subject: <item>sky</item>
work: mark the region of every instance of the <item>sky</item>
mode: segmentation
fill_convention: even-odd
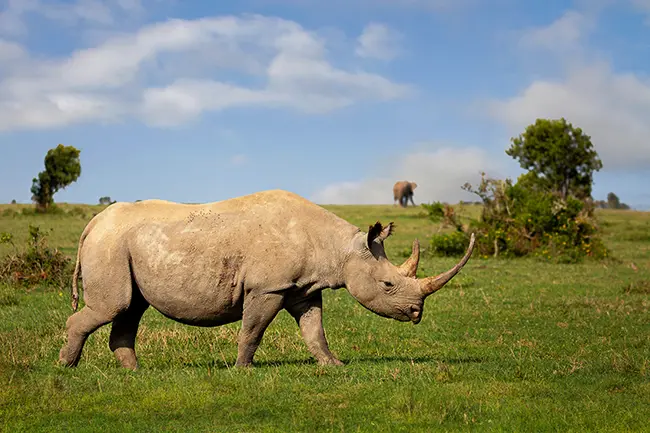
[[[650,0],[327,0],[242,0],[234,1],[126,0],[0,0],[0,202],[31,202],[31,180],[43,169],[45,152],[60,143],[81,149],[82,174],[77,181],[55,195],[56,202],[97,203],[103,195],[122,202],[153,198],[184,202],[211,202],[269,189],[286,189],[321,204],[393,204],[392,186],[396,180],[416,181],[415,203],[479,199],[460,188],[466,181],[476,185],[483,171],[492,177],[516,179],[523,169],[505,153],[512,139],[538,118],[564,118],[589,135],[605,167],[595,175],[593,197],[601,200],[614,191],[622,201],[638,209],[650,209]]]

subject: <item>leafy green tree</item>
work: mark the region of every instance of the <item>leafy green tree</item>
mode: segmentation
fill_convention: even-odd
[[[621,206],[620,199],[615,193],[612,192],[608,193],[607,198],[608,207],[612,209],[619,209]]]
[[[619,198],[615,193],[611,192],[607,194],[607,200],[605,208],[606,207],[612,209],[617,209],[628,210],[631,208],[625,203],[621,202]]]
[[[603,165],[597,153],[594,149],[590,137],[579,128],[575,128],[563,118],[559,119],[537,119],[535,123],[528,126],[522,134],[512,139],[512,145],[505,153],[517,160],[522,168],[529,170],[526,181],[532,184],[536,184],[549,191],[557,193],[564,199],[571,195],[582,200],[591,196],[594,171],[599,171]]]
[[[45,170],[39,173],[37,178],[34,178],[31,190],[32,194],[32,199],[40,210],[46,211],[54,202],[53,198],[54,194],[77,180],[81,173],[81,166],[79,158],[80,151],[72,146],[66,146],[59,144],[56,148],[50,149],[45,156]]]

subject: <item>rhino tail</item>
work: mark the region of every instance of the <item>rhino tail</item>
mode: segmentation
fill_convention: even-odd
[[[71,303],[73,311],[77,311],[79,302],[79,298],[78,281],[80,273],[81,259],[81,250],[84,242],[86,238],[90,232],[96,221],[96,216],[88,223],[81,236],[78,244],[78,248],[76,258],[75,266],[72,279],[72,299]]]
[[[81,240],[79,243],[79,247],[77,252],[77,256],[72,280],[72,299],[71,303],[73,312],[77,311],[78,307],[79,294],[78,287],[78,280],[80,268],[80,258]]]

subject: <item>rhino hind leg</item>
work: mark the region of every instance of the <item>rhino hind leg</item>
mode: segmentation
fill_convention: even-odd
[[[59,358],[60,362],[67,367],[72,367],[77,366],[80,358],[83,347],[89,335],[102,326],[110,322],[112,318],[106,315],[93,310],[90,307],[86,306],[79,311],[70,316],[66,322],[67,338],[67,342],[60,351]]]
[[[103,266],[85,265],[81,261],[85,306],[78,312],[71,315],[66,322],[67,340],[58,357],[63,365],[72,367],[78,364],[85,343],[88,337],[100,327],[114,321],[118,316],[118,330],[124,326],[122,316],[130,310],[132,304],[137,305],[138,297],[133,294],[141,295],[134,283],[129,267],[129,258],[126,250],[115,251],[111,257],[105,250],[90,249],[86,254],[90,254],[96,263],[102,263]],[[85,240],[87,248],[90,236]]]
[[[322,293],[319,292],[307,299],[300,300],[295,303],[291,303],[289,299],[286,306],[287,311],[294,317],[300,328],[303,339],[310,352],[316,359],[320,365],[335,365],[340,366],[345,364],[339,360],[330,352],[327,340],[324,331],[322,320]]]
[[[135,341],[140,321],[149,304],[142,296],[135,286],[131,303],[128,309],[116,316],[113,320],[109,341],[109,348],[123,367],[132,370],[136,370],[138,366],[135,350]]]

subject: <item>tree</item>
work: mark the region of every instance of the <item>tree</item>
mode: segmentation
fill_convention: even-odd
[[[606,206],[603,206],[612,209],[617,209],[628,210],[631,208],[626,204],[621,202],[619,198],[615,193],[611,192],[607,194],[607,199]]]
[[[609,192],[607,196],[607,203],[609,208],[614,209],[619,209],[621,206],[620,200],[616,194],[612,192]]]
[[[79,159],[80,150],[72,146],[66,146],[59,144],[56,148],[50,149],[45,156],[45,170],[39,173],[37,178],[34,178],[31,190],[32,194],[32,199],[37,205],[39,209],[45,211],[54,203],[53,197],[56,192],[65,188],[77,180],[81,173],[81,167]]]
[[[590,137],[579,128],[575,128],[563,118],[560,119],[537,119],[535,123],[527,127],[524,133],[513,139],[511,147],[505,153],[518,160],[521,167],[529,170],[527,181],[535,183],[546,189],[559,194],[565,200],[570,194],[582,200],[591,197],[593,178],[593,172],[602,169],[602,163],[593,147]]]
[[[112,201],[110,197],[110,196],[99,197],[99,204],[102,205],[108,205],[116,202],[114,201]]]

